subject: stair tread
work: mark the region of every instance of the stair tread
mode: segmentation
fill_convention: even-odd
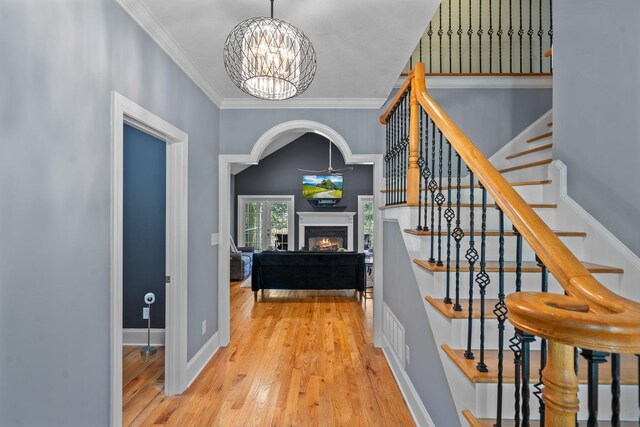
[[[498,172],[503,173],[511,172],[512,171],[530,168],[540,166],[551,163],[554,159],[547,159],[539,161],[525,164],[511,167],[499,170]]]
[[[528,150],[527,150],[506,156],[505,159],[509,160],[526,155],[545,150],[550,149],[554,146],[553,145],[552,143],[545,145]]]
[[[532,181],[526,181],[510,182],[509,184],[514,187],[517,186],[523,186],[544,185],[551,184],[553,180],[536,180]],[[379,191],[382,193],[387,193],[400,192],[405,190],[403,189],[391,190],[383,189]],[[460,188],[463,189],[468,189],[471,187],[468,185],[461,185]],[[440,188],[443,190],[450,188],[446,185]],[[423,191],[426,189],[422,186],[421,190]],[[476,184],[475,187],[476,189],[479,188]],[[457,188],[455,185],[451,188]]]
[[[582,265],[592,273],[623,274],[624,270],[621,268],[596,264],[582,261]],[[414,259],[414,263],[431,272],[446,272],[446,265],[441,266],[437,266],[436,263],[432,263],[427,260]],[[542,271],[536,261],[523,261],[521,267],[523,273],[534,273]],[[489,273],[499,271],[499,261],[487,261],[485,270]],[[516,261],[504,261],[504,271],[507,273],[514,273],[516,270]],[[465,260],[460,260],[460,272],[469,272],[469,263]],[[479,271],[479,262],[475,262],[475,271]],[[451,263],[451,271],[455,271],[455,266],[453,260]]]
[[[552,127],[553,123],[554,122],[548,122],[547,125],[547,127]]]
[[[579,231],[561,231],[555,230],[554,232],[557,236],[562,237],[586,237],[588,233]],[[420,230],[412,229],[405,229],[404,232],[410,234],[421,236],[431,236],[431,231]],[[487,230],[485,235],[492,237],[500,235],[498,230]],[[504,232],[504,237],[515,237],[515,233],[510,230]],[[444,230],[439,233],[438,231],[434,231],[434,236],[438,236],[440,234],[444,236],[447,236],[447,232],[448,231]],[[469,232],[469,230],[463,230],[466,236]],[[475,231],[478,236],[480,234],[478,230]]]
[[[472,350],[476,359],[470,360],[464,357],[465,349],[453,349],[444,343],[441,347],[446,354],[472,383],[497,383],[498,350],[485,350],[485,363],[489,371],[484,373],[477,370],[476,364],[479,360],[479,350]],[[637,366],[637,360],[635,355],[621,355],[621,385],[638,385]],[[514,384],[514,374],[513,353],[506,347],[504,354],[504,365],[503,382]],[[530,350],[530,381],[532,385],[538,382],[540,362],[540,352],[536,350]],[[600,366],[599,375],[599,384],[611,384],[611,374],[610,365],[607,363]],[[578,380],[580,384],[587,384],[587,361],[579,355]],[[506,337],[508,347],[508,340],[512,337]]]
[[[496,419],[476,418],[471,411],[467,410],[463,410],[462,413],[465,418],[469,424],[470,427],[495,427]],[[620,426],[623,427],[637,427],[638,423],[635,421],[621,421]],[[507,420],[503,419],[501,425],[504,427],[515,427],[516,425],[514,420]],[[608,420],[602,420],[597,422],[597,427],[602,427],[611,426],[611,422]],[[580,425],[586,425],[586,421],[580,420],[581,421]],[[538,406],[537,405],[534,401],[534,405]]]
[[[528,205],[532,208],[549,209],[553,209],[557,208],[557,204],[553,203],[548,204],[542,203],[532,203]],[[387,209],[401,207],[408,207],[407,203],[402,203],[398,204],[380,207],[379,209]],[[461,203],[459,207],[466,208],[472,207],[470,203]],[[486,206],[488,208],[495,208],[498,206],[494,203],[487,203]],[[421,203],[420,206],[432,207],[433,205],[430,203]],[[483,204],[475,203],[474,202],[473,207],[476,208],[481,208]],[[446,203],[442,205],[443,212],[447,207]],[[452,203],[451,207],[456,207],[456,203]],[[418,207],[417,204],[410,207]],[[437,203],[434,207],[438,207]]]
[[[535,142],[542,139],[547,138],[553,135],[553,132],[551,131],[545,133],[532,138],[527,140],[527,143],[530,143]]]
[[[466,298],[461,299],[460,304],[463,311],[457,311],[453,310],[453,304],[448,304],[444,302],[442,298],[436,298],[426,295],[425,300],[431,304],[436,309],[447,318],[452,319],[468,319],[468,299]],[[492,311],[497,303],[498,299],[485,299],[485,318],[496,318]],[[474,310],[471,317],[475,319],[480,319],[480,311],[479,300],[474,301]]]

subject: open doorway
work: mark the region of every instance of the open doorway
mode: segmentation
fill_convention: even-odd
[[[111,425],[120,426],[123,422],[123,377],[130,379],[131,371],[162,366],[165,373],[154,374],[159,379],[163,376],[163,392],[170,395],[181,393],[185,387],[187,348],[187,181],[188,135],[114,91],[112,98],[112,139],[111,255]],[[156,181],[158,197],[150,201],[146,190],[125,195],[125,175],[151,166],[143,160],[148,153],[142,155],[143,161],[127,166],[125,162],[125,139],[132,134],[141,139],[165,162],[154,165],[155,171],[141,180]],[[123,343],[146,344],[147,336],[146,319],[142,319],[145,295],[150,292],[155,293],[156,301],[151,310],[155,321],[151,341],[157,346],[153,359],[140,357],[138,349],[123,351]],[[139,362],[128,366],[126,374],[123,369],[123,358],[134,354]],[[125,208],[141,198],[147,198],[134,209],[134,220]],[[136,235],[135,229],[152,228],[153,237]],[[141,282],[140,289],[129,289],[133,282]],[[147,203],[147,213],[135,212]],[[137,257],[125,258],[133,252],[138,252]],[[160,327],[163,318],[164,334]],[[159,346],[164,342],[164,352]],[[122,328],[132,324],[133,328]]]

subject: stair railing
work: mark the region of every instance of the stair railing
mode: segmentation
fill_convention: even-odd
[[[620,425],[620,354],[640,354],[640,304],[620,296],[603,286],[563,243],[534,210],[515,190],[429,95],[425,83],[424,63],[417,63],[379,121],[387,127],[386,183],[386,204],[418,207],[417,226],[410,232],[430,237],[428,265],[430,270],[447,272],[444,303],[451,304],[454,311],[467,310],[468,317],[466,359],[478,358],[477,371],[488,372],[485,356],[485,310],[487,289],[491,282],[489,273],[497,273],[497,300],[492,311],[498,322],[498,377],[496,425],[501,426],[503,421],[504,354],[506,320],[514,326],[515,334],[509,341],[509,348],[513,351],[516,425],[528,426],[531,418],[530,397],[530,349],[537,336],[540,340],[540,361],[537,381],[533,386],[539,405],[540,424],[550,426],[575,426],[579,407],[577,370],[579,349],[588,363],[588,426],[596,425],[598,406],[598,365],[611,355],[612,383],[612,425]],[[523,240],[536,254],[537,266],[527,266],[541,272],[541,292],[522,292],[521,285],[523,269]],[[492,197],[498,216],[498,262],[490,265],[487,261],[487,208],[492,206],[486,199]],[[507,268],[505,258],[505,235],[516,236],[516,260]],[[477,292],[480,297],[479,350],[474,350],[474,298]],[[548,275],[549,271],[564,289],[565,295],[548,293]],[[515,289],[507,289],[506,272],[515,272]],[[476,229],[476,208],[480,208],[480,233]],[[513,232],[505,231],[505,216],[511,221]],[[462,203],[461,193],[467,190],[470,203]],[[469,173],[462,186],[463,163]],[[469,208],[468,217],[462,217],[462,207]],[[468,302],[462,294],[465,285],[468,289]],[[480,192],[480,203],[475,203],[476,190]],[[469,283],[460,275],[467,270]],[[469,226],[463,231],[463,222]]]

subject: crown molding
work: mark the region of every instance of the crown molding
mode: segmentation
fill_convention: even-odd
[[[552,88],[553,76],[498,76],[494,75],[480,76],[432,76],[427,75],[425,80],[427,89],[524,89],[543,89]],[[404,83],[406,77],[401,77],[394,86],[394,90],[398,88]]]
[[[186,74],[207,96],[213,103],[220,107],[223,101],[223,97],[220,93],[210,81],[190,59],[174,38],[163,27],[143,2],[134,0],[115,0],[132,18],[156,43]]]
[[[314,109],[380,109],[386,101],[386,98],[296,98],[280,101],[269,101],[250,98],[225,98],[222,103],[220,109],[299,109],[303,108]]]

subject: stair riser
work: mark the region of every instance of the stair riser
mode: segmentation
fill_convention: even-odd
[[[497,405],[497,384],[476,384],[476,410],[473,414],[480,418],[495,418]],[[640,415],[638,410],[637,393],[637,386],[621,386],[621,421],[637,421]],[[606,421],[611,419],[611,390],[609,385],[601,384],[599,388],[598,411],[598,420]],[[504,384],[503,393],[503,418],[512,419],[515,415],[514,405],[515,401],[514,392],[515,394],[514,384]],[[588,393],[586,384],[581,384],[579,389],[578,398],[581,403],[578,418],[585,421],[588,417]],[[531,393],[530,404],[532,419],[539,419],[538,404],[537,398]],[[586,425],[586,421],[579,424]],[[533,386],[529,389],[533,392]]]
[[[452,319],[451,326],[452,333],[450,346],[453,348],[462,349],[467,348],[467,339],[468,321],[463,319]],[[498,350],[498,321],[494,318],[485,319],[485,350]],[[504,335],[505,341],[505,359],[511,363],[513,359],[513,354],[509,348],[509,340],[514,336],[515,331],[511,324],[507,321],[505,324],[505,331]],[[472,343],[471,347],[475,350],[480,348],[480,319],[474,319],[472,323]],[[541,341],[537,338],[536,342],[531,343],[531,350],[539,350]],[[476,361],[479,360],[479,352],[476,352]],[[474,307],[479,311],[479,307]]]
[[[485,251],[487,260],[497,260],[499,256],[499,236],[486,236],[486,247]],[[504,241],[504,255],[505,261],[516,261],[516,248],[517,240],[515,236],[505,236]],[[564,244],[580,259],[582,256],[582,245],[584,237],[560,237]],[[419,258],[424,259],[428,259],[431,253],[431,236],[417,236],[416,238],[421,239],[419,248],[421,254]],[[523,261],[535,261],[535,253],[523,239]],[[466,261],[464,256],[469,247],[469,237],[465,236],[460,243],[460,261]],[[447,246],[447,235],[442,236],[441,246],[443,262],[446,262]],[[455,264],[456,243],[452,236],[450,240],[451,256],[451,262]],[[481,242],[480,230],[477,230],[474,238],[475,244],[475,248],[480,254]],[[437,258],[437,235],[434,244],[435,257]]]
[[[530,186],[519,186],[513,187],[528,203],[546,203],[543,199],[543,185],[534,185]],[[470,199],[471,190],[467,188],[468,189],[461,189],[461,199],[462,203],[469,203]],[[482,189],[477,188],[477,182],[474,191],[474,203],[481,203],[482,193]],[[451,196],[452,204],[455,206],[457,199],[456,189],[452,187]],[[487,195],[487,203],[494,203],[494,200],[488,192]],[[448,194],[446,190],[442,194],[448,199]],[[429,192],[427,200],[430,202],[430,194]]]
[[[552,158],[552,149],[546,149],[544,150],[535,152],[511,159],[507,160],[507,167],[515,166],[520,164],[531,163],[547,159]],[[519,152],[520,152],[536,148],[542,146],[547,145],[552,142],[550,138],[547,138],[540,141],[533,143],[526,144]]]
[[[502,173],[503,177],[509,181],[527,181],[542,180],[547,179],[548,175],[548,164],[544,164],[539,166]],[[513,163],[514,166],[519,164],[530,163],[527,161],[523,161],[526,159],[521,159],[523,163]]]

